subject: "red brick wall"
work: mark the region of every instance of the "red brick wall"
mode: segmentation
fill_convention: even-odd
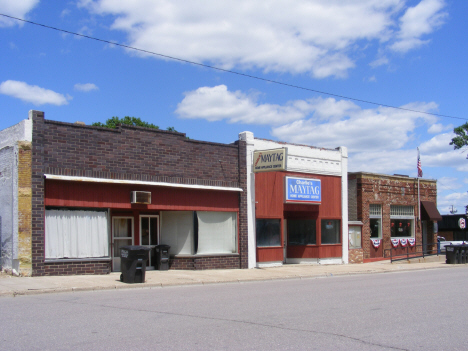
[[[44,266],[44,273],[41,275],[47,275],[51,276],[56,275],[73,275],[96,274],[109,274],[111,270],[111,265],[110,261],[108,262],[69,262],[71,263],[64,262],[60,262],[46,263]]]
[[[370,204],[380,204],[382,209],[382,227],[383,251],[391,249],[390,214],[391,205],[414,206],[414,214],[417,219],[418,215],[418,182],[416,178],[411,178],[399,176],[391,176],[375,174],[359,173],[349,173],[348,178],[356,190],[356,202],[349,205],[357,207],[349,210],[357,214],[357,220],[363,221],[362,236],[363,259],[371,258],[371,252],[369,210]],[[420,179],[420,200],[437,203],[437,190],[436,181]],[[418,245],[422,245],[422,234],[421,229],[416,220],[414,223],[416,243]],[[428,243],[437,242],[436,238],[437,234],[433,234],[433,223],[428,220]],[[418,247],[418,252],[422,249]]]
[[[198,257],[178,258],[171,258],[169,261],[169,265],[170,269],[185,270],[195,270],[218,269],[234,269],[239,268],[239,259],[238,255],[226,256],[221,256]]]

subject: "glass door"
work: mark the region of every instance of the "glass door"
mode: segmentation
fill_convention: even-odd
[[[133,245],[133,217],[113,217],[112,222],[112,269],[115,273],[121,271],[120,247],[128,245]]]
[[[159,239],[159,215],[144,215],[140,217],[140,245],[147,246],[151,248],[147,265],[147,269],[151,270],[157,268],[156,255],[156,251],[155,246],[158,245]]]

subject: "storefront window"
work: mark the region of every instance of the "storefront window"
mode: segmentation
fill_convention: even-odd
[[[381,205],[379,204],[371,204],[369,209],[370,225],[370,237],[374,239],[381,238],[382,236],[382,228],[381,209]]]
[[[394,237],[411,237],[412,235],[412,224],[413,220],[405,219],[391,219],[391,236]]]
[[[349,226],[348,232],[349,234],[349,248],[352,249],[357,249],[361,248],[361,226]]]
[[[288,235],[289,245],[316,245],[316,220],[309,220],[288,220],[287,224],[288,228]]]
[[[108,249],[109,245],[107,212],[101,211],[55,210],[45,210],[45,258],[49,259],[74,258],[86,258],[109,257]],[[122,231],[122,235],[128,235],[125,227]]]
[[[199,212],[187,211],[161,211],[161,243],[170,245],[170,249],[169,253],[172,255],[198,255],[229,254],[237,252],[237,212],[231,212],[201,211]]]
[[[391,218],[391,237],[413,237],[414,229],[414,210],[413,206],[396,206],[391,206],[390,212]]]
[[[381,219],[370,218],[370,233],[371,233],[370,237],[373,238],[381,238]]]
[[[262,247],[281,246],[280,225],[280,219],[256,219],[256,233],[257,247]]]
[[[340,220],[325,220],[325,219],[321,221],[321,243],[324,244],[337,244],[341,242],[340,239]]]

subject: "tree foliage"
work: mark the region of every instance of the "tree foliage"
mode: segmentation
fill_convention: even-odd
[[[119,124],[126,125],[137,126],[156,129],[159,129],[159,127],[151,123],[145,122],[140,119],[141,118],[125,116],[124,118],[120,118],[116,116],[106,120],[106,123],[96,122],[91,125],[95,126],[115,129]]]
[[[454,145],[454,149],[459,149],[465,146],[468,146],[468,133],[467,135],[468,127],[468,122],[458,127],[454,128],[454,132],[457,136],[454,137],[450,143],[450,145]]]

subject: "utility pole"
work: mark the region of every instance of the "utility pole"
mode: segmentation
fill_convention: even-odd
[[[451,208],[449,212],[452,214],[453,214],[457,213],[457,209],[453,207],[455,206],[451,205]]]

